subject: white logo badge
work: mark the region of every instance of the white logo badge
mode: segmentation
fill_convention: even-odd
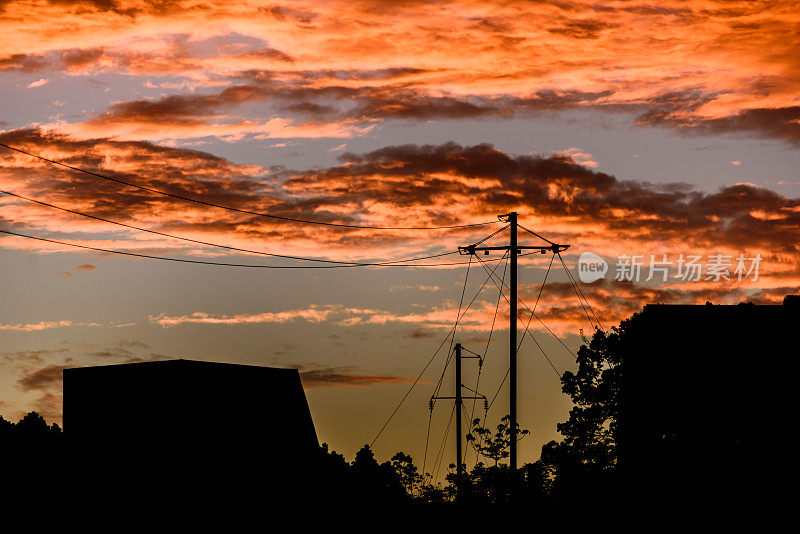
[[[583,283],[591,283],[604,277],[608,271],[608,265],[606,261],[595,253],[589,252],[583,252],[580,257],[578,263],[578,276]]]

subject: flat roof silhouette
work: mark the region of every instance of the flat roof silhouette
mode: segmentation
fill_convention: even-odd
[[[283,453],[304,455],[319,446],[298,370],[237,364],[177,359],[64,369],[64,433],[70,439],[113,440],[117,442],[140,445],[191,444],[195,449],[256,447],[267,453],[279,450]]]
[[[800,296],[788,296],[782,304],[760,305],[749,303],[733,305],[648,305],[630,320],[624,345],[623,396],[621,431],[619,436],[620,462],[641,488],[670,487],[664,480],[693,480],[697,488],[740,488],[753,482],[760,471],[753,462],[782,457],[781,440],[773,440],[786,422],[795,419],[791,408],[796,387],[798,342],[794,333],[800,323]]]

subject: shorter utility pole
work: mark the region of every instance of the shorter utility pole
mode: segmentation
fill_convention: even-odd
[[[462,384],[462,359],[467,358],[478,359],[479,363],[479,368],[483,363],[482,358],[475,353],[471,353],[467,356],[463,355],[463,347],[461,343],[456,343],[454,347],[455,371],[455,396],[432,396],[430,400],[430,409],[433,410],[435,400],[451,399],[455,402],[456,432],[455,446],[456,454],[456,468],[457,482],[456,491],[458,496],[461,490],[461,482],[464,471],[462,441],[462,412],[463,400],[467,399],[475,400],[482,399],[486,408],[487,400],[485,396],[473,391],[473,396],[463,396],[462,392],[462,388],[467,387]]]
[[[460,445],[460,441],[462,433],[462,423],[461,412],[463,404],[462,393],[461,361],[462,355],[462,345],[458,342],[455,346],[455,401],[456,423],[456,471],[459,478],[462,473],[462,465],[463,461],[462,454],[462,449]]]

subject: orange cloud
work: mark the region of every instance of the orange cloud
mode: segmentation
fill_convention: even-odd
[[[169,327],[184,324],[236,325],[272,323],[283,323],[298,320],[303,320],[313,322],[320,322],[325,320],[334,313],[333,309],[322,309],[314,307],[306,310],[294,310],[272,313],[248,314],[241,314],[233,316],[215,316],[201,312],[196,312],[188,315],[176,316],[170,316],[163,314],[148,317],[151,322],[163,327]]]
[[[74,322],[67,320],[63,320],[59,321],[43,321],[35,323],[0,324],[0,330],[16,331],[25,332],[38,331],[62,327],[75,326]]]
[[[298,127],[320,123],[341,134],[358,135],[362,130],[334,125],[343,117],[367,124],[394,118],[506,117],[543,110],[589,107],[637,114],[640,125],[666,125],[697,132],[740,132],[780,138],[798,144],[800,136],[796,59],[800,46],[795,28],[800,16],[791,1],[760,2],[700,0],[666,0],[655,6],[625,2],[566,1],[510,2],[465,0],[427,2],[331,1],[297,0],[289,7],[265,5],[259,1],[191,3],[136,0],[66,2],[4,1],[4,31],[0,38],[0,69],[30,72],[51,70],[75,77],[108,72],[142,77],[167,76],[196,86],[235,89],[243,81],[269,84],[271,109],[250,123],[238,119],[197,124],[173,122],[178,137],[197,137],[210,125],[209,135],[232,136],[266,130],[272,119],[281,118]],[[98,120],[114,127],[122,138],[167,138],[153,123],[112,123],[114,108],[88,119],[88,125],[62,125],[64,130],[91,137]]]
[[[800,201],[751,184],[735,184],[707,194],[685,184],[655,184],[622,180],[579,164],[566,154],[548,156],[515,156],[487,144],[464,147],[457,144],[388,146],[365,154],[343,153],[334,167],[299,171],[234,164],[222,158],[194,150],[162,147],[148,143],[101,140],[82,141],[34,130],[20,130],[0,134],[1,141],[150,187],[247,210],[308,219],[383,226],[441,225],[494,219],[497,214],[517,210],[524,224],[556,241],[575,245],[567,252],[590,250],[608,259],[625,254],[760,254],[763,258],[759,281],[724,289],[737,298],[776,288],[800,287]],[[432,242],[429,232],[351,229],[297,224],[196,205],[115,184],[91,176],[55,168],[19,154],[0,153],[0,189],[50,200],[53,204],[119,221],[198,239],[246,248],[320,258],[319,242],[327,243],[325,257],[372,258],[386,259],[421,255],[474,242],[495,227],[440,231]],[[230,252],[136,232],[7,197],[1,200],[3,228],[40,235],[50,232],[78,243],[105,248],[211,256]],[[405,323],[441,327],[452,324],[453,310],[445,307],[423,314],[406,315],[368,309],[337,319],[355,324]],[[303,315],[223,316],[201,315],[159,318],[162,324],[232,324],[302,320],[327,320],[339,311],[320,308]],[[0,246],[50,252],[64,250],[57,245],[41,245],[16,237],[2,237]],[[719,289],[710,285],[679,286],[665,285],[662,290],[712,295]],[[529,255],[520,261],[525,269],[543,269],[547,258]],[[484,329],[485,320],[464,327]],[[461,219],[468,212],[473,220]]]
[[[339,305],[315,306],[305,309],[253,314],[240,314],[232,316],[207,314],[203,312],[197,312],[185,315],[170,316],[165,314],[150,316],[149,320],[153,323],[165,327],[169,327],[187,324],[222,325],[245,325],[271,323],[283,323],[299,320],[311,322],[335,321],[338,325],[347,327],[366,324],[383,325],[393,323],[415,324],[433,328],[450,328],[455,319],[458,309],[451,304],[441,308],[436,308],[429,312],[405,314],[374,309],[350,308]],[[477,317],[473,314],[462,321],[463,328],[477,329],[488,328],[484,317]],[[483,309],[482,316],[488,315],[488,309]],[[484,302],[477,307],[486,307]]]

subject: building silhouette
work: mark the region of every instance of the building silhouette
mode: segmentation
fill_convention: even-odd
[[[297,370],[188,360],[162,361],[64,369],[63,432],[71,453],[71,474],[77,485],[95,495],[102,488],[110,488],[129,498],[140,494],[173,498],[203,495],[229,499],[275,492],[299,491],[295,483],[313,468],[319,449],[313,422]]]
[[[788,296],[780,305],[757,305],[750,303],[735,305],[649,305],[632,318],[625,347],[621,423],[618,437],[620,466],[628,487],[641,498],[660,496],[701,502],[748,498],[773,488],[786,473],[782,465],[793,453],[793,440],[786,438],[796,417],[792,402],[797,385],[798,353],[797,329],[800,324],[800,296]]]

